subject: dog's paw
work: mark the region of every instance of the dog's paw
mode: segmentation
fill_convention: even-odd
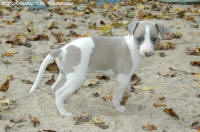
[[[126,110],[125,106],[124,106],[118,105],[120,106],[115,106],[116,110],[120,112],[125,112]]]
[[[74,115],[72,113],[68,112],[67,112],[60,113],[61,116],[66,117],[72,117]]]

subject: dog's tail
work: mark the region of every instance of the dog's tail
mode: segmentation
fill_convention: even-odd
[[[61,50],[59,49],[47,55],[43,61],[40,67],[39,72],[35,81],[30,91],[31,94],[37,87],[39,83],[46,68],[49,63],[53,60],[55,60],[55,58],[59,56],[61,52]]]

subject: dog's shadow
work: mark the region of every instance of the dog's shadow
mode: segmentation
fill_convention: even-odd
[[[130,101],[125,105],[126,109],[126,111],[124,112],[118,112],[114,107],[111,101],[106,102],[100,97],[96,98],[92,98],[92,99],[87,97],[79,96],[75,96],[77,97],[73,97],[65,102],[65,106],[70,113],[71,111],[74,115],[82,113],[82,112],[87,113],[93,115],[102,115],[110,117],[124,115],[132,115],[140,111],[142,107],[142,104],[140,103],[131,103]]]

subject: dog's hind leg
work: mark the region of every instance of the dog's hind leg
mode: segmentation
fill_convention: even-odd
[[[68,116],[72,116],[72,113],[66,111],[64,107],[64,100],[71,94],[76,90],[81,87],[81,86],[85,79],[85,74],[75,73],[68,73],[70,74],[67,79],[67,80],[63,86],[59,89],[57,90],[55,94],[56,100],[56,105],[60,114],[65,117]]]
[[[125,106],[120,105],[120,103],[124,94],[125,90],[127,89],[129,85],[130,79],[128,76],[123,75],[119,75],[117,78],[117,86],[114,92],[113,100],[112,101],[115,107],[118,111],[123,112],[125,111]]]
[[[57,89],[62,87],[66,81],[66,79],[63,71],[60,71],[58,77],[56,81],[52,86],[51,89],[53,94]]]

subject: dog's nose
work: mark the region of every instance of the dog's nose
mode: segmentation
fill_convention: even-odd
[[[145,54],[146,57],[152,56],[153,54],[153,52],[150,52],[146,51]]]

